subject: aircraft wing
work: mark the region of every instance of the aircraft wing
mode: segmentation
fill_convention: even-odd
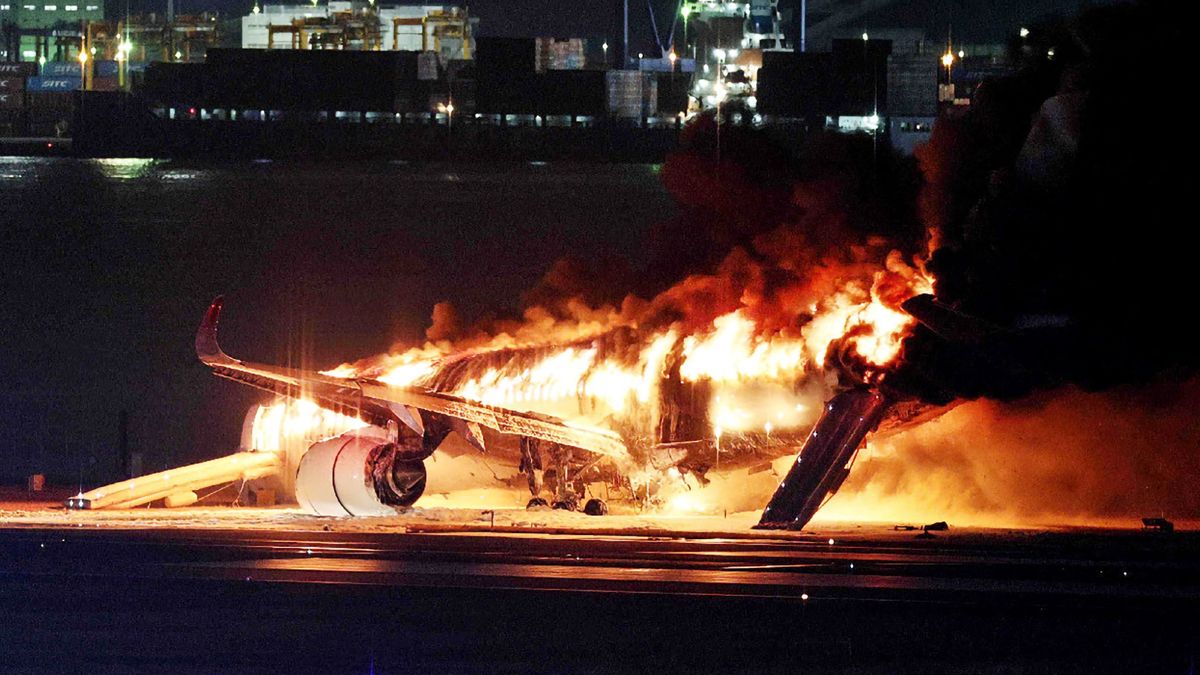
[[[316,372],[281,366],[245,362],[225,354],[217,341],[217,329],[224,298],[218,297],[212,302],[197,332],[195,346],[198,358],[217,375],[277,394],[297,398],[306,397],[324,407],[356,410],[365,421],[385,428],[389,419],[396,419],[419,431],[423,423],[416,411],[425,411],[469,424],[478,424],[502,433],[526,436],[621,459],[628,458],[628,451],[620,436],[608,430],[575,426],[555,417],[482,404],[449,394],[413,387],[397,387],[369,378],[338,378]]]

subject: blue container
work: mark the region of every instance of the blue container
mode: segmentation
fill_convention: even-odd
[[[66,92],[76,90],[82,88],[82,78],[77,76],[75,77],[58,77],[34,76],[28,78],[26,82],[26,89],[30,92]]]
[[[82,66],[77,62],[47,62],[42,66],[41,73],[42,77],[58,78],[61,77],[82,77]]]
[[[94,73],[97,78],[109,78],[118,76],[119,64],[116,60],[101,60],[95,62],[95,68]]]

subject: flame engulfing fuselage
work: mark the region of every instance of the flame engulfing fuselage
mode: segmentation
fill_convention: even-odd
[[[396,400],[384,407],[384,421],[373,422],[390,430],[392,445],[405,447],[403,461],[417,461],[435,450],[448,431],[468,423],[490,428],[486,445],[491,456],[507,456],[526,477],[535,503],[544,490],[557,503],[570,507],[589,481],[603,480],[629,497],[652,502],[664,483],[701,486],[712,472],[769,467],[772,460],[796,453],[824,408],[822,403],[839,391],[872,385],[896,355],[913,320],[879,294],[881,274],[872,287],[850,284],[790,325],[766,327],[743,308],[717,316],[705,325],[689,329],[685,321],[593,327],[592,334],[516,344],[508,336],[463,348],[442,342],[321,372],[325,381],[363,389],[364,383],[389,391],[440,397],[462,403],[433,407]],[[291,424],[293,429],[308,429],[339,417],[315,417],[310,405],[292,412],[309,420]],[[297,460],[300,494],[304,493],[305,466],[339,466],[336,453],[325,460]],[[850,455],[887,408],[883,402],[849,444]],[[260,422],[282,432],[276,409],[267,409],[248,434],[258,439]],[[381,480],[390,470],[366,467],[349,482]],[[409,501],[405,498],[390,501],[383,490],[379,504],[358,509],[364,513]],[[362,446],[363,457],[392,458],[391,450]],[[844,478],[845,451],[827,458],[841,464],[827,475]],[[560,427],[566,436],[532,430],[531,421]],[[909,274],[908,294],[925,289],[921,276]],[[825,493],[836,489],[841,479],[818,481]],[[361,443],[349,439],[336,448],[358,448]],[[477,447],[485,447],[482,429],[476,433]],[[335,445],[319,445],[325,456]],[[476,412],[462,414],[464,404]],[[442,430],[431,440],[430,429]]]

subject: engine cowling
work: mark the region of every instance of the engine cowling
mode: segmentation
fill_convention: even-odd
[[[359,516],[390,515],[415,503],[425,489],[426,472],[422,461],[414,459],[405,449],[390,442],[386,431],[373,427],[368,427],[312,444],[300,460],[296,478],[296,493],[299,504],[313,514],[327,516]]]

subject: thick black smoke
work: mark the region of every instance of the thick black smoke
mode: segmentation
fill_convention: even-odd
[[[998,328],[996,333],[972,344],[946,342],[923,327],[907,342],[903,363],[892,382],[936,401],[977,397],[1014,398],[1036,388],[1071,383],[1091,389],[1144,380],[1163,370],[1186,372],[1196,366],[1198,352],[1186,326],[1194,301],[1196,255],[1191,171],[1183,168],[1196,161],[1186,113],[1169,94],[1184,83],[1189,62],[1182,3],[1150,2],[1091,10],[1065,23],[1035,27],[1029,38],[1013,45],[1022,68],[1017,75],[984,83],[969,111],[938,121],[930,143],[917,153],[927,182],[920,199],[922,216],[931,229],[933,251],[927,267],[936,277],[937,298]]]

